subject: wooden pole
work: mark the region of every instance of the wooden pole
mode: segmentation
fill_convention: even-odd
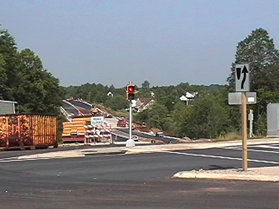
[[[243,163],[242,161],[243,171],[247,171],[248,167],[248,156],[247,139],[247,100],[246,93],[243,92],[242,95],[242,134],[243,138],[242,143],[242,157]]]

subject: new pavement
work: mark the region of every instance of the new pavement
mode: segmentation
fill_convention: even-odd
[[[55,208],[89,208],[96,208],[100,209],[107,208],[120,209],[167,208],[171,209],[184,208],[278,208],[279,202],[278,198],[279,188],[279,183],[261,182],[231,181],[199,180],[188,179],[184,180],[171,179],[172,175],[180,170],[218,169],[237,168],[241,167],[241,151],[237,150],[238,146],[234,146],[230,149],[217,148],[213,149],[175,151],[133,155],[114,155],[90,156],[79,158],[53,159],[16,162],[0,162],[0,208],[20,208],[25,209],[38,208],[42,209]],[[252,161],[249,165],[253,167],[266,166],[275,166],[271,162],[278,162],[277,153],[261,152],[250,153]],[[275,151],[277,146],[272,144],[267,147],[253,147],[259,150],[266,150]]]

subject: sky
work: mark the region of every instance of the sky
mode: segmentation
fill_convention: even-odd
[[[15,39],[19,50],[30,48],[41,58],[45,68],[60,80],[61,86],[78,85],[86,83],[99,83],[110,86],[123,87],[131,81],[140,86],[147,79],[152,86],[176,85],[182,82],[187,82],[191,84],[225,84],[230,71],[231,64],[234,60],[237,44],[257,28],[265,28],[274,40],[275,46],[279,47],[279,0],[152,0],[2,0],[0,4],[0,23]]]

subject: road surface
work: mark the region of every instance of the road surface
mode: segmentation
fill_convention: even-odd
[[[90,208],[139,209],[146,208],[150,209],[161,208],[175,209],[180,208],[260,208],[278,208],[279,202],[278,196],[279,190],[279,183],[248,182],[238,181],[183,180],[170,179],[172,175],[181,170],[204,169],[220,169],[241,167],[241,152],[237,146],[224,149],[193,150],[131,155],[90,156],[83,158],[56,159],[15,162],[0,162],[0,208],[16,208],[27,209],[38,208],[43,209],[54,208],[63,209]],[[279,145],[256,145],[251,147],[250,157],[254,161],[249,163],[251,167],[279,165],[278,151]]]

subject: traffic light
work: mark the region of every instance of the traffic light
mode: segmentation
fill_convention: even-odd
[[[135,99],[135,85],[131,84],[127,86],[127,100],[130,101]]]

